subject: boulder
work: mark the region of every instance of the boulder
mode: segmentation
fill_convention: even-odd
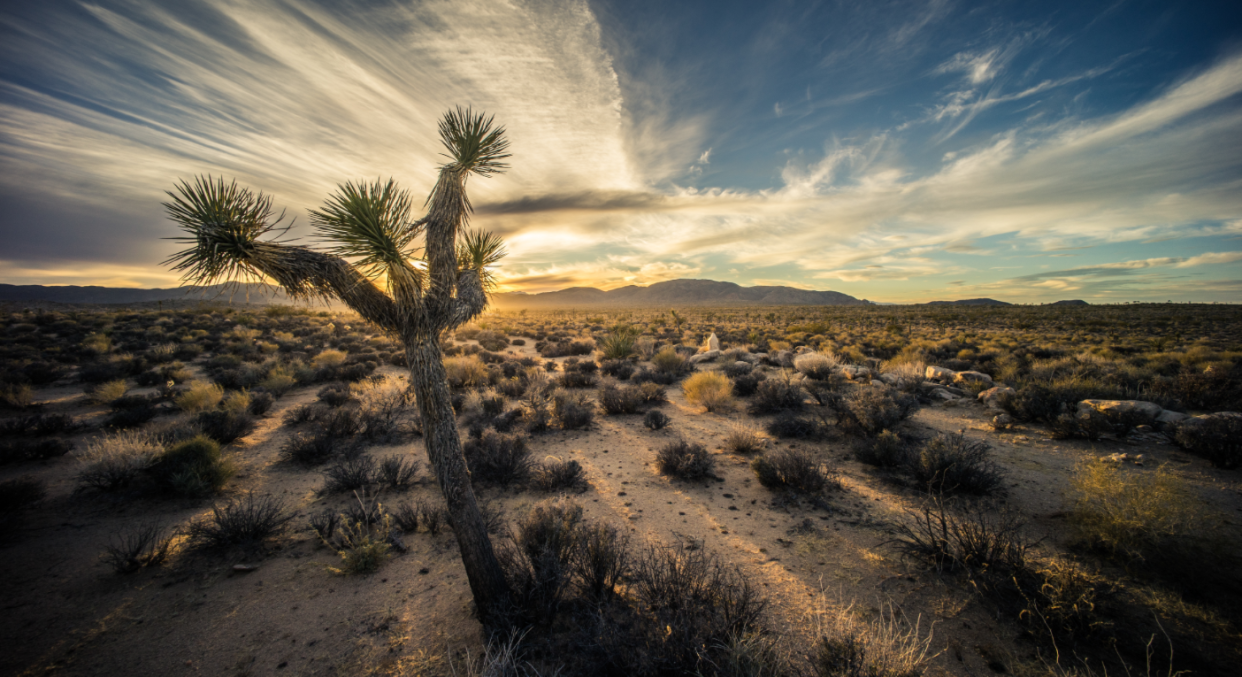
[[[753,365],[749,362],[739,360],[734,363],[734,367],[738,370],[744,373],[751,371]]]
[[[702,362],[712,361],[719,357],[722,351],[718,350],[712,350],[694,355],[689,358],[689,362],[692,364],[698,364]]]
[[[896,385],[900,379],[894,374],[886,373],[885,374],[881,374],[878,378],[886,384],[891,385]]]
[[[929,393],[931,397],[946,401],[959,399],[957,395],[942,387],[933,388]]]
[[[976,371],[964,371],[955,373],[952,380],[956,384],[982,383],[992,387],[993,380],[990,376],[984,373]]]
[[[927,380],[943,382],[951,382],[956,374],[953,370],[934,366],[927,366],[925,376]]]
[[[707,350],[704,352],[720,351],[720,343],[717,337],[714,332],[709,336],[706,345]]]
[[[990,409],[1001,410],[1000,401],[1003,395],[1015,393],[1014,389],[1006,386],[993,386],[993,387],[983,391],[978,394],[978,400]]]
[[[1079,414],[1094,410],[1105,415],[1110,419],[1118,419],[1124,417],[1134,417],[1136,424],[1139,422],[1149,424],[1154,423],[1159,415],[1165,410],[1155,403],[1140,401],[1092,400],[1084,400],[1078,404]]]
[[[1163,410],[1156,418],[1154,423],[1157,429],[1163,431],[1171,429],[1181,422],[1190,417],[1185,414],[1168,410]]]
[[[812,353],[816,352],[814,349],[808,346],[798,346],[793,350],[794,356]]]
[[[841,368],[842,373],[850,380],[870,380],[872,373],[868,368],[855,365],[846,365]]]

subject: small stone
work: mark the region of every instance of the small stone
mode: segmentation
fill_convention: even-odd
[[[237,572],[252,572],[258,569],[258,565],[246,564],[235,564],[232,569]]]

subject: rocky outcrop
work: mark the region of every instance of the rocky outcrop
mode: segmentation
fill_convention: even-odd
[[[707,340],[706,345],[707,350],[704,352],[710,352],[714,351],[719,352],[721,348],[720,343],[714,331]]]
[[[977,397],[979,401],[990,409],[997,410],[1001,410],[1002,408],[1000,403],[1003,396],[1007,395],[1011,395],[1015,393],[1014,389],[1006,386],[994,386],[979,393]]]
[[[870,368],[854,365],[845,365],[840,368],[843,374],[852,381],[867,381],[871,380],[872,374]]]
[[[713,361],[721,355],[721,351],[717,349],[718,350],[711,350],[691,356],[688,361],[692,364],[698,364],[704,362]]]
[[[1114,422],[1127,418],[1132,424],[1153,424],[1165,409],[1154,403],[1141,401],[1096,400],[1096,399],[1081,401],[1078,406],[1079,413],[1093,410],[1103,414]]]
[[[956,372],[950,369],[930,365],[926,367],[925,378],[930,381],[946,383],[952,382]]]
[[[953,377],[953,383],[965,385],[979,383],[985,384],[990,387],[993,385],[993,379],[988,375],[984,373],[976,371],[963,371],[961,372],[956,372]]]

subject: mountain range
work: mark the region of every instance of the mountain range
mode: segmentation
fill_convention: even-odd
[[[515,293],[494,293],[491,304],[498,309],[521,309],[620,307],[832,305],[868,305],[872,303],[839,292],[805,290],[782,286],[745,287],[729,282],[687,279],[662,282],[643,287],[633,285],[607,291],[584,287],[535,294]],[[127,304],[166,301],[188,302],[207,301],[246,303],[261,305],[291,303],[283,291],[259,284],[221,285],[159,289],[114,288],[94,286],[53,286],[0,284],[0,302],[48,302],[70,304]]]

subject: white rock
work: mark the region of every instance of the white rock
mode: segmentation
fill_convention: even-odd
[[[952,381],[956,373],[952,370],[945,368],[933,366],[927,366],[925,374],[925,379],[935,381]]]
[[[994,380],[988,375],[984,373],[976,371],[963,371],[956,373],[953,377],[953,383],[983,383],[991,386]]]
[[[720,356],[721,351],[717,349],[718,350],[712,350],[694,355],[689,358],[689,362],[692,364],[698,364],[702,362],[711,361]]]
[[[707,344],[706,343],[707,351],[705,352],[720,351],[720,343],[717,337],[714,332],[708,337]]]
[[[1147,423],[1154,422],[1164,409],[1155,403],[1141,401],[1089,400],[1083,400],[1078,406],[1079,412],[1094,410],[1113,418],[1129,415],[1136,415],[1140,417]]]

